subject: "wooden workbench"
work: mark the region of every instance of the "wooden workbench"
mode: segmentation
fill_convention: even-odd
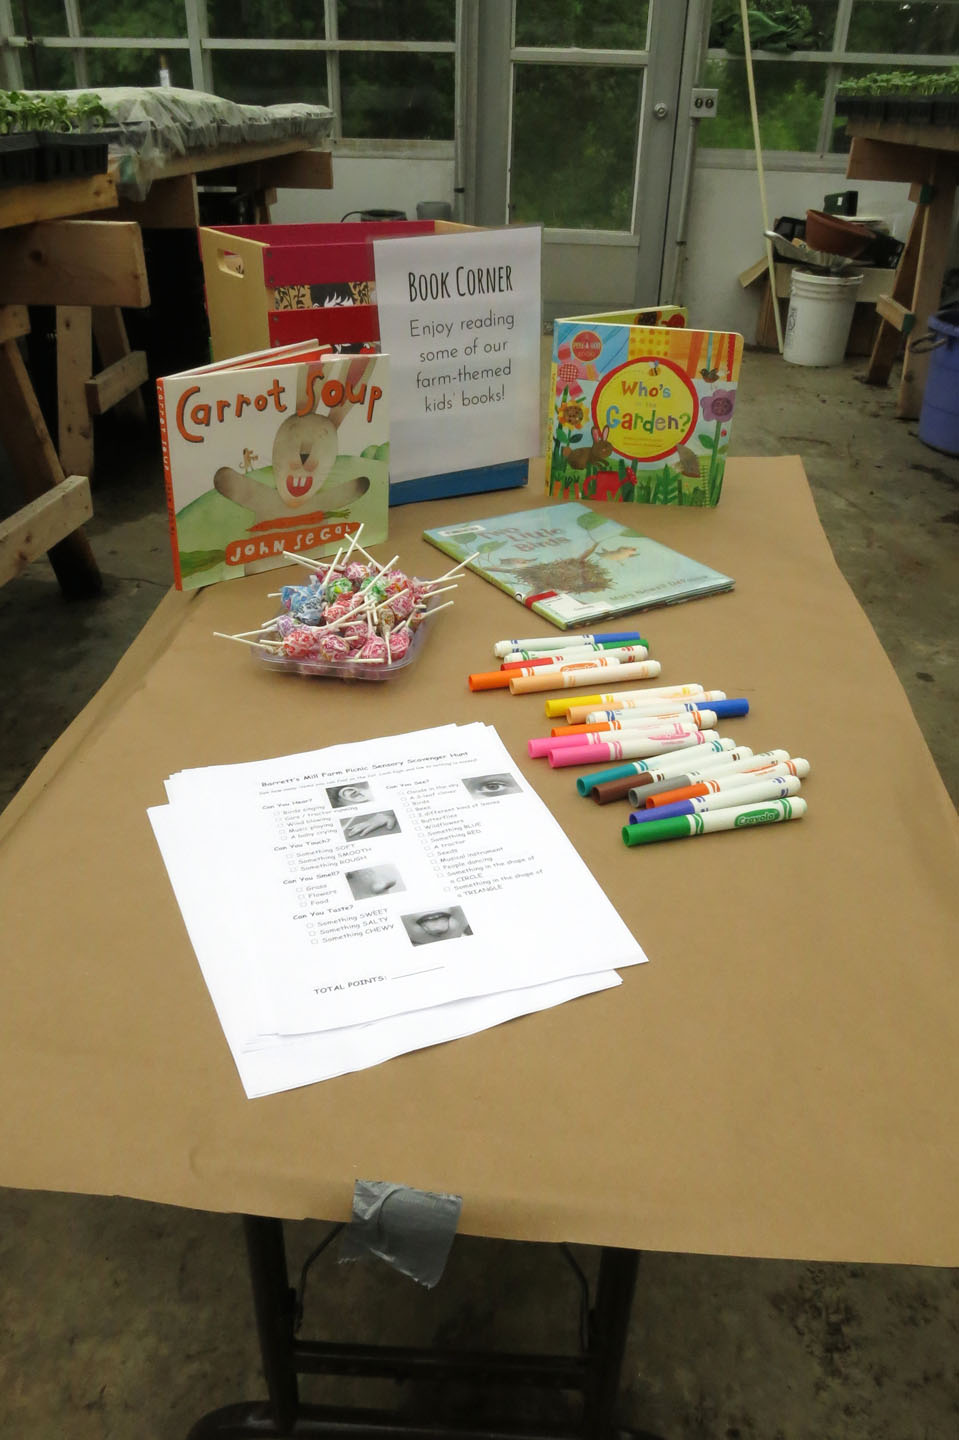
[[[848,178],[902,181],[910,183],[910,197],[916,207],[905,247],[900,258],[892,290],[876,302],[881,319],[866,377],[867,383],[886,385],[902,336],[906,340],[896,413],[901,419],[919,416],[928,368],[928,354],[914,352],[914,341],[926,332],[930,315],[939,308],[952,234],[959,165],[959,128],[852,119],[845,126],[852,140],[847,170]]]
[[[92,514],[89,477],[93,467],[93,418],[120,402],[144,412],[139,388],[147,379],[146,356],[130,349],[121,310],[146,306],[150,300],[141,228],[194,228],[199,223],[198,176],[208,183],[236,185],[253,193],[258,220],[267,220],[276,188],[331,188],[332,170],[329,152],[311,150],[306,138],[230,147],[170,158],[141,202],[119,198],[114,174],[0,189],[0,393],[4,394],[0,431],[26,504],[0,523],[0,586],[46,551],[65,595],[82,597],[98,593],[102,577],[81,526]],[[57,306],[58,453],[52,442],[18,345],[29,329],[28,304]],[[103,369],[94,372],[94,337]]]

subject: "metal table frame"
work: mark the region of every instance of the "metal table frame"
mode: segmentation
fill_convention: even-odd
[[[606,1440],[619,1432],[616,1420],[622,1366],[639,1263],[639,1252],[603,1247],[595,1301],[589,1313],[585,1350],[579,1356],[460,1351],[302,1340],[297,1337],[298,1296],[290,1284],[282,1220],[246,1215],[244,1225],[260,1350],[268,1398],[264,1401],[232,1404],[208,1413],[191,1428],[188,1440],[240,1440],[244,1437],[348,1437],[352,1440],[507,1440]],[[297,1377],[301,1374],[348,1375],[410,1380],[495,1382],[576,1392],[583,1396],[580,1425],[572,1427],[482,1425],[478,1428],[411,1421],[389,1411],[301,1403]],[[655,1436],[633,1431],[638,1440],[656,1440]]]

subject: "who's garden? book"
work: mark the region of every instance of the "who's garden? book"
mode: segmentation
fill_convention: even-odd
[[[333,553],[362,526],[364,544],[375,544],[387,538],[389,496],[389,432],[388,357],[381,355],[338,356],[315,341],[242,356],[157,380],[159,418],[176,587],[190,589],[285,564],[284,550],[314,557]]]
[[[555,321],[547,419],[546,488],[551,497],[678,505],[713,506],[720,499],[743,347],[742,335],[731,332],[686,329],[684,312],[676,306],[657,310],[565,318]]]

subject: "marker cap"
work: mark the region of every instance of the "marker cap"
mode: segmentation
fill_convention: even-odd
[[[627,797],[633,782],[638,777],[634,776],[603,782],[593,787],[589,793],[595,803],[604,804],[623,799]]]
[[[492,672],[485,672],[468,675],[468,683],[471,691],[481,691],[496,688],[508,688],[511,672],[507,670],[499,670]]]
[[[687,817],[683,815],[665,819],[632,824],[628,824],[622,828],[622,838],[627,847],[658,841],[687,837],[690,833]]]
[[[576,788],[581,795],[587,796],[597,785],[627,777],[632,784],[638,774],[636,765],[631,763],[608,768],[578,777],[576,781]]]

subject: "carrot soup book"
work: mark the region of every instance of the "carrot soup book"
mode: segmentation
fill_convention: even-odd
[[[312,557],[334,554],[362,524],[364,545],[384,541],[388,529],[389,473],[388,357],[381,355],[340,356],[314,341],[255,353],[157,380],[159,414],[176,587],[189,589],[288,563],[284,550]]]

